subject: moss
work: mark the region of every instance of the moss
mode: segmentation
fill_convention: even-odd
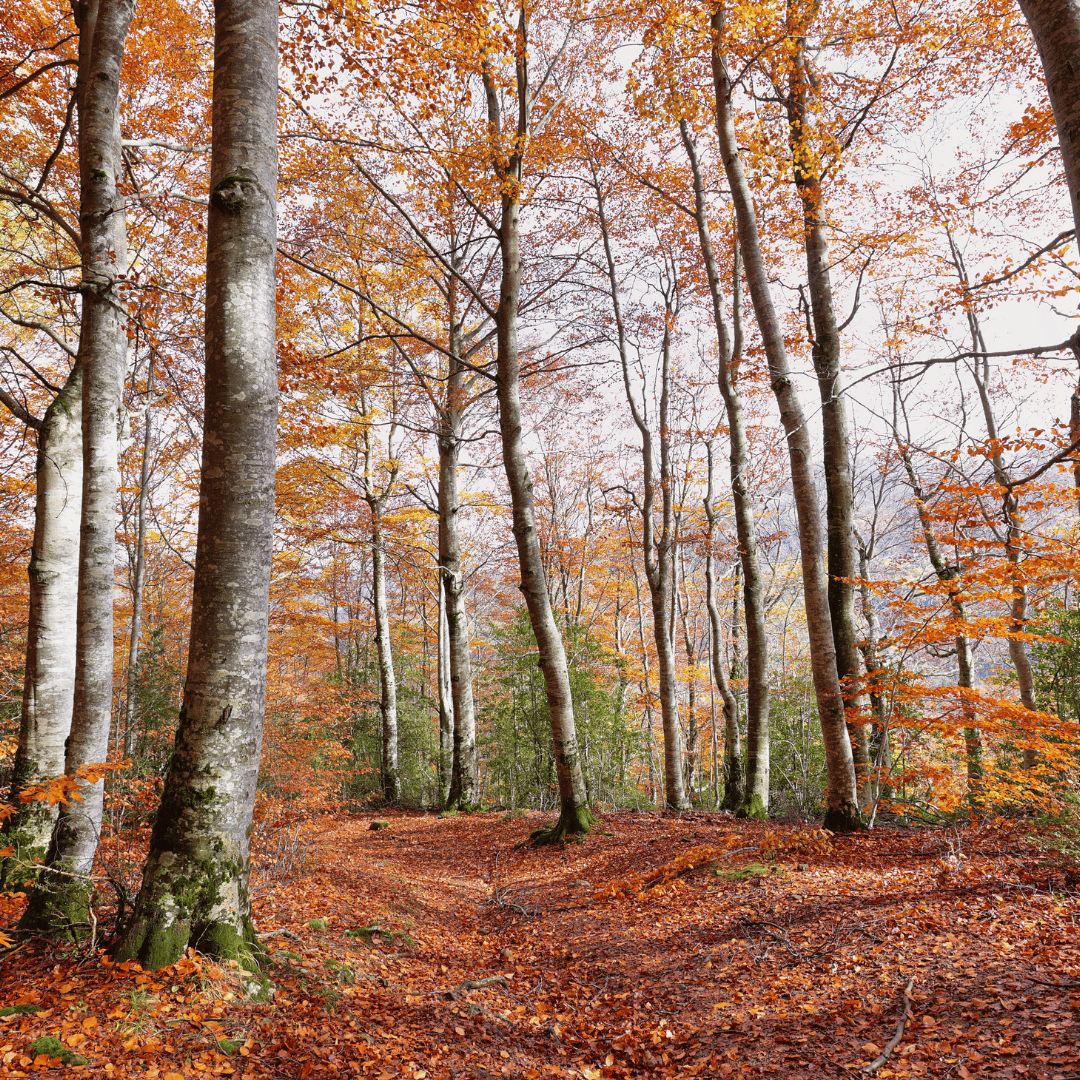
[[[748,802],[744,803],[739,809],[735,815],[739,818],[748,818],[754,820],[765,820],[769,817],[760,793],[754,793]]]
[[[572,798],[563,801],[559,819],[551,826],[535,830],[530,835],[530,841],[534,847],[562,843],[568,838],[579,838],[589,833],[597,820],[586,805],[578,805]]]
[[[41,1011],[41,1006],[34,1004],[20,1004],[22,1005],[11,1006],[0,1009],[0,1018],[15,1015],[32,1014]]]
[[[64,1066],[69,1066],[85,1065],[89,1062],[87,1058],[64,1047],[58,1038],[54,1036],[42,1036],[31,1043],[28,1048],[28,1053],[32,1058],[46,1053],[50,1058],[58,1058]]]
[[[40,876],[30,895],[27,906],[18,925],[20,935],[44,937],[79,941],[86,937],[90,930],[88,889],[82,880],[46,872]]]

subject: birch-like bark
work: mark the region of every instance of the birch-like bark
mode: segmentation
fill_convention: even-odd
[[[117,428],[127,353],[127,317],[119,288],[128,268],[124,198],[120,191],[122,164],[119,103],[121,71],[126,38],[136,0],[99,0],[73,7],[79,32],[79,63],[76,95],[79,125],[81,299],[82,307],[78,357],[82,366],[82,490],[74,697],[63,771],[71,776],[83,765],[106,762],[111,728],[113,677],[113,605],[117,487]],[[33,933],[80,936],[87,930],[89,878],[97,848],[103,813],[104,781],[80,782],[82,800],[61,807],[45,861],[47,869],[30,896],[19,928]]]
[[[453,732],[454,724],[451,680],[449,631],[446,613],[446,595],[441,566],[437,568],[437,609],[438,615],[437,680],[439,719],[439,757],[437,805],[440,810],[447,809],[451,789],[453,766]]]
[[[147,508],[151,467],[152,433],[152,404],[154,385],[154,358],[152,352],[148,361],[147,402],[144,419],[143,450],[140,472],[140,486],[137,506],[136,529],[136,546],[132,582],[132,608],[127,669],[127,687],[123,741],[125,757],[134,755],[137,743],[136,726],[136,709],[138,698],[138,673],[146,567]]]
[[[522,590],[538,649],[538,662],[543,674],[553,736],[553,746],[561,805],[560,818],[550,830],[541,830],[533,837],[536,842],[557,842],[569,833],[588,833],[594,820],[589,808],[577,741],[572,696],[564,644],[550,604],[536,524],[533,485],[524,448],[520,395],[520,363],[517,334],[521,283],[521,263],[519,226],[523,164],[529,133],[529,98],[526,9],[522,3],[515,39],[515,82],[517,115],[510,152],[503,147],[499,92],[485,58],[483,68],[493,169],[502,189],[499,234],[501,273],[499,303],[496,315],[497,365],[497,392],[504,464],[512,506],[512,530],[517,548]]]
[[[26,787],[64,774],[65,742],[70,731],[73,703],[76,647],[77,590],[70,588],[78,576],[82,486],[81,363],[77,359],[63,388],[40,420],[27,414],[21,418],[37,431],[35,528],[29,565],[29,605],[21,719],[9,801],[17,812],[5,821],[0,845],[15,849],[0,869],[0,884],[10,881],[21,886],[26,864],[44,859],[59,809],[41,801],[19,802],[18,795]]]
[[[772,388],[778,405],[787,440],[793,492],[799,527],[805,610],[813,676],[827,766],[828,781],[826,827],[839,831],[859,827],[860,821],[853,758],[845,720],[844,704],[836,671],[836,661],[828,599],[828,580],[823,554],[818,497],[813,476],[812,448],[805,419],[788,364],[782,331],[773,304],[758,236],[756,212],[736,141],[731,81],[722,55],[725,9],[719,6],[711,20],[713,42],[711,51],[717,126],[722,159],[735,206],[737,226],[747,281],[767,359]]]
[[[749,445],[741,396],[736,377],[742,358],[741,261],[735,248],[733,335],[726,319],[720,271],[711,241],[703,172],[693,137],[686,120],[680,120],[680,134],[692,171],[695,200],[695,219],[710,292],[718,349],[717,381],[724,401],[729,433],[730,483],[743,581],[744,606],[747,631],[747,755],[745,787],[740,774],[735,785],[741,792],[739,805],[728,807],[735,788],[725,788],[724,807],[759,816],[767,812],[769,804],[770,751],[768,657],[764,581],[760,566],[753,503],[748,481]],[[725,755],[725,772],[733,767]],[[725,698],[725,721],[727,725],[727,706]]]
[[[382,732],[382,779],[383,799],[390,804],[396,803],[400,796],[397,693],[397,683],[393,660],[386,592],[385,545],[381,517],[382,506],[372,508],[372,528],[371,532],[373,607],[377,660],[380,682],[380,709]]]
[[[451,808],[470,808],[477,803],[476,727],[464,580],[458,524],[460,501],[458,482],[458,465],[463,427],[463,403],[466,369],[462,362],[462,328],[456,302],[456,281],[449,281],[450,305],[450,353],[445,402],[439,416],[439,482],[438,501],[440,581],[445,597],[453,723],[451,781],[446,805]]]
[[[262,955],[251,924],[249,891],[250,833],[261,750],[265,702],[270,570],[273,547],[277,399],[275,298],[277,155],[277,5],[266,0],[216,0],[210,191],[207,232],[205,416],[200,491],[200,510],[188,666],[179,726],[134,913],[116,949],[120,959],[138,958],[146,969],[156,969],[181,957],[188,945],[255,969]]]
[[[703,501],[707,524],[705,577],[706,587],[706,604],[710,625],[710,660],[713,678],[722,702],[725,730],[725,740],[723,770],[724,794],[717,802],[720,809],[736,811],[744,804],[741,737],[739,728],[737,699],[731,689],[724,662],[722,645],[723,639],[721,618],[716,596],[715,573],[715,560],[713,545],[718,517],[714,503],[713,476],[713,445],[709,440],[706,444],[708,468],[708,488]]]
[[[856,638],[854,611],[856,556],[854,537],[854,501],[846,399],[843,395],[840,331],[832,291],[820,161],[810,142],[812,84],[808,66],[805,36],[792,37],[792,51],[785,104],[788,120],[793,177],[803,210],[803,242],[806,259],[810,315],[812,323],[811,354],[820,396],[823,439],[823,460],[826,497],[828,598],[838,676],[849,716],[848,726],[861,807],[866,807],[870,800],[869,749],[865,723],[858,719],[863,697],[860,690],[862,672]]]

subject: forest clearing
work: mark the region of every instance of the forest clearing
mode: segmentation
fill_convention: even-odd
[[[27,946],[2,959],[0,1006],[36,1005],[39,1012],[0,1019],[0,1057],[7,1075],[91,1075],[101,1077],[357,1077],[444,1080],[459,1078],[801,1077],[862,1076],[890,1045],[874,1076],[1075,1079],[1080,1018],[1079,867],[1048,858],[1031,828],[1005,821],[953,829],[878,828],[867,834],[829,837],[815,827],[734,821],[727,814],[607,813],[589,837],[560,849],[521,847],[540,815],[330,815],[285,827],[289,845],[261,822],[254,857],[254,919],[269,956],[270,1002],[254,1003],[241,992],[242,973],[195,954],[149,975],[133,963],[113,964],[93,943]],[[28,1049],[47,1034],[87,1059],[73,1071]],[[890,1046],[905,1011],[905,988],[911,1011],[902,1038]],[[19,909],[7,901],[4,922]]]

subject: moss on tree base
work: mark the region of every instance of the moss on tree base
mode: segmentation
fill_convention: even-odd
[[[559,819],[550,826],[534,830],[530,835],[530,843],[535,847],[563,843],[568,836],[576,835],[581,836],[588,834],[597,820],[587,806],[577,804],[570,799],[563,802]]]
[[[137,959],[145,970],[156,970],[180,960],[189,946],[206,955],[223,960],[233,960],[243,969],[253,973],[259,972],[269,956],[256,937],[250,918],[244,916],[241,931],[227,921],[213,921],[193,928],[187,922],[175,921],[159,926],[152,926],[141,920],[132,924],[115,952],[115,959],[119,961]]]
[[[16,929],[20,936],[34,936],[81,941],[90,935],[89,898],[87,883],[82,877],[72,877],[44,870],[30,894],[27,906]]]
[[[755,793],[748,802],[743,803],[736,812],[736,817],[740,819],[765,820],[768,818],[768,813],[760,793]]]

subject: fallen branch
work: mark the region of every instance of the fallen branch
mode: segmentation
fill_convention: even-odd
[[[443,992],[447,1000],[460,1000],[462,994],[470,990],[477,989],[492,985],[500,985],[507,988],[509,984],[503,975],[497,975],[477,980],[464,980],[456,989]]]
[[[913,986],[914,976],[908,982],[903,992],[904,1009],[897,1026],[896,1032],[879,1057],[863,1068],[863,1072],[870,1074],[878,1070],[888,1061],[896,1047],[900,1042],[905,1032],[907,1024],[912,1018],[910,993]]]
[[[1024,976],[1027,980],[1037,984],[1060,989],[1071,989],[1080,988],[1080,982],[1051,982],[1035,978],[1030,976]]]

